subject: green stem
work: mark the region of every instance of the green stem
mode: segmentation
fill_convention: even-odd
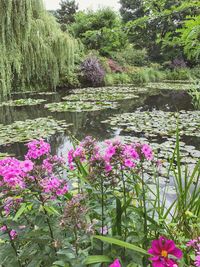
[[[104,227],[104,190],[103,177],[101,177],[101,229],[102,227],[101,232],[102,237],[104,235],[103,231]],[[104,244],[105,243],[101,242],[101,252],[102,256],[104,252]]]
[[[121,165],[122,180],[123,186],[123,194],[124,206],[125,222],[125,228],[124,241],[126,241],[127,235],[127,224],[126,226],[127,220],[127,206],[126,191],[126,183],[124,177],[124,175],[123,170]]]
[[[147,215],[146,200],[145,184],[144,178],[144,174],[143,165],[142,166],[142,195],[143,205],[143,209],[144,225],[144,243],[143,248],[146,249],[147,249],[148,244],[147,243],[148,230],[147,223]]]

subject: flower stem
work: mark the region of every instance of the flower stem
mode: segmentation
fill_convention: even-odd
[[[104,233],[103,234],[104,227],[104,190],[103,177],[101,177],[101,234],[103,237]],[[101,252],[102,256],[104,252],[104,245],[102,241],[101,242]]]

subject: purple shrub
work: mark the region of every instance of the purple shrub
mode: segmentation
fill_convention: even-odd
[[[185,63],[184,59],[178,58],[176,58],[172,60],[170,66],[172,69],[185,68],[187,67],[186,62]]]
[[[89,57],[82,63],[81,68],[82,73],[85,81],[88,85],[97,86],[98,86],[102,85],[105,75],[105,71],[101,65],[97,57],[91,56],[93,57]]]

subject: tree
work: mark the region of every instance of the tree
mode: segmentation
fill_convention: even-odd
[[[197,9],[196,0],[187,1],[189,0],[161,0],[157,1],[153,0],[146,1],[142,0],[120,0],[122,6],[120,11],[124,21],[128,22],[127,26],[129,30],[129,40],[134,43],[137,48],[146,48],[151,59],[159,60],[167,60],[173,57],[178,54],[180,55],[184,53],[181,46],[176,46],[176,49],[170,50],[166,47],[167,51],[162,49],[162,41],[165,37],[169,31],[173,36],[177,36],[177,29],[181,28],[184,21],[188,15],[197,13]]]
[[[143,17],[145,13],[144,9],[144,5],[143,0],[120,0],[121,8],[120,7],[120,12],[124,22],[128,22],[128,21],[137,19]]]
[[[60,3],[60,10],[59,8],[56,12],[56,17],[58,21],[61,25],[61,28],[64,32],[67,28],[67,25],[73,23],[75,20],[75,15],[78,9],[78,4],[76,4],[75,0],[62,0]]]
[[[0,29],[0,99],[5,98],[13,91],[38,90],[51,89],[53,90],[59,83],[60,76],[65,74],[73,68],[76,44],[76,41],[67,34],[62,32],[56,22],[54,17],[47,12],[43,7],[41,0],[0,0],[0,16],[1,20]]]
[[[127,42],[127,36],[123,28],[121,19],[115,12],[108,8],[104,8],[106,9],[99,10],[95,12],[91,11],[84,12],[82,11],[78,12],[75,16],[75,22],[70,26],[69,30],[76,38],[80,38],[83,43],[87,49],[91,49],[98,50],[102,56],[109,56],[112,51],[118,51],[122,49],[126,46]]]

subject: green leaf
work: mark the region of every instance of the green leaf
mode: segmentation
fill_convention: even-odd
[[[139,247],[129,243],[113,238],[109,237],[99,236],[95,236],[92,238],[95,238],[101,240],[101,241],[116,245],[122,247],[138,252],[146,255],[149,255],[147,251]]]
[[[110,262],[113,260],[107,256],[101,255],[95,255],[93,256],[89,256],[85,259],[83,263],[86,265],[98,263]]]
[[[23,203],[20,208],[17,212],[13,220],[16,221],[17,221],[20,216],[26,211],[27,207],[27,203]]]

